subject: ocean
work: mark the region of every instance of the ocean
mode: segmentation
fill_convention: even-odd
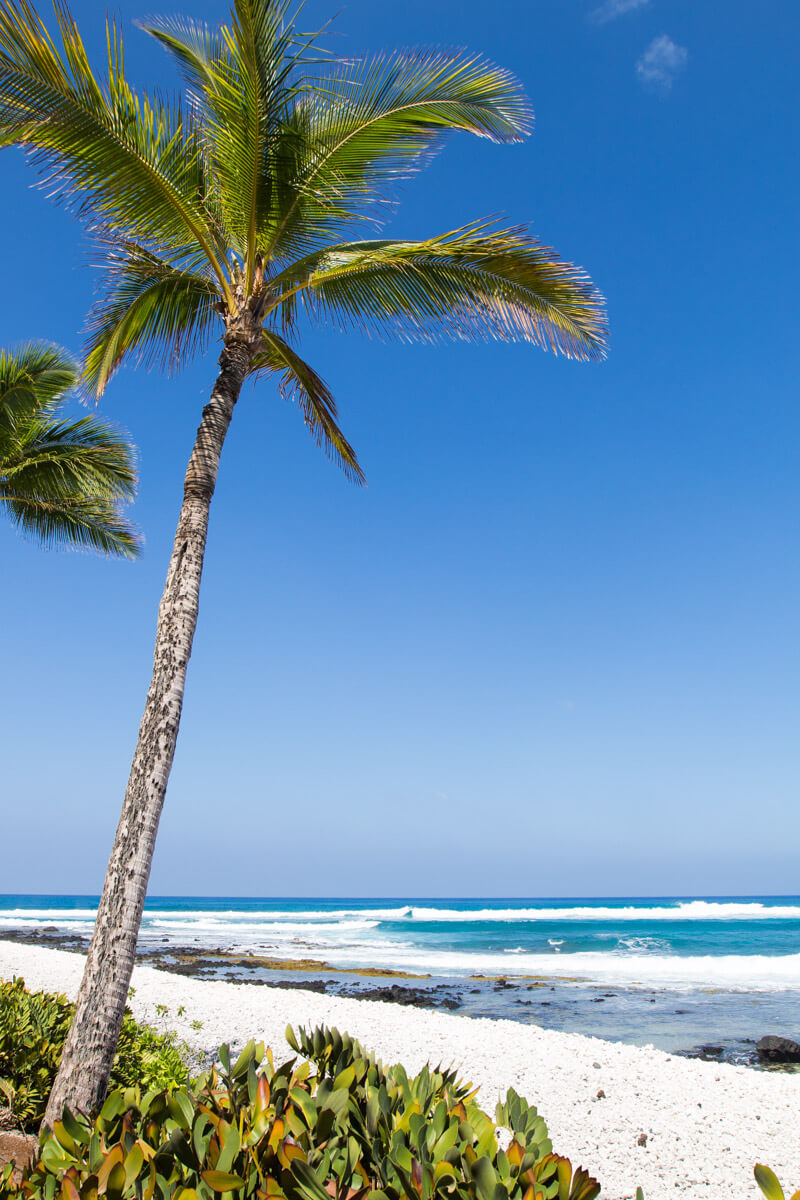
[[[309,982],[309,967],[276,972],[262,960],[315,960],[314,972],[330,991],[366,986],[364,973],[382,969],[419,977],[413,985],[438,1003],[470,1015],[503,1017],[687,1052],[703,1041],[724,1046],[724,1056],[735,1059],[767,1031],[800,1039],[800,897],[709,897],[529,899],[277,899],[218,897],[150,897],[146,903],[139,948],[165,965],[178,951],[197,965],[196,974],[277,982]],[[0,933],[52,940],[91,933],[97,897],[0,895]]]

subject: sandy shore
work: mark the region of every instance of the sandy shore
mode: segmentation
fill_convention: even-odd
[[[633,1196],[637,1185],[643,1186],[646,1200],[665,1200],[679,1193],[692,1200],[717,1200],[721,1197],[761,1197],[751,1174],[756,1160],[772,1165],[789,1195],[800,1186],[800,1075],[788,1076],[672,1057],[661,1052],[546,1030],[509,1021],[480,1020],[374,1002],[338,998],[297,990],[193,980],[140,966],[134,972],[132,1009],[137,1017],[157,1022],[156,1005],[168,1006],[167,1024],[190,1044],[207,1050],[226,1040],[237,1045],[252,1036],[289,1055],[283,1035],[287,1023],[308,1026],[324,1022],[350,1032],[386,1061],[401,1061],[413,1072],[426,1062],[454,1064],[481,1089],[484,1106],[490,1109],[509,1085],[535,1103],[546,1120],[556,1150],[599,1177],[607,1200]],[[0,979],[22,974],[29,987],[63,991],[74,997],[84,961],[74,954],[0,941]],[[198,1033],[190,1027],[195,1019],[204,1022]]]

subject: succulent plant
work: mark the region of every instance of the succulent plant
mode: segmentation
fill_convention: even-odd
[[[324,1028],[296,1034],[290,1027],[286,1037],[293,1049],[314,1063],[293,1059],[277,1067],[270,1051],[251,1041],[232,1064],[228,1047],[221,1046],[218,1065],[190,1086],[157,1091],[125,1088],[111,1092],[95,1120],[68,1113],[40,1143],[39,1159],[18,1188],[0,1179],[0,1195],[31,1200],[209,1200],[222,1193],[234,1200],[593,1200],[601,1190],[597,1181],[552,1151],[545,1124],[535,1108],[511,1090],[492,1120],[477,1104],[475,1090],[448,1069],[426,1067],[412,1078],[401,1066],[386,1068],[349,1036]],[[511,1141],[501,1150],[496,1126],[506,1127]]]

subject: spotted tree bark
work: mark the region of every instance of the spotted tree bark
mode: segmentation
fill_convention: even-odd
[[[136,945],[161,812],[177,740],[187,668],[196,625],[210,504],[213,496],[222,448],[252,355],[247,344],[231,340],[220,356],[220,373],[202,417],[184,481],[184,495],[165,587],[159,607],[153,671],[128,783],[72,1023],[43,1122],[50,1129],[65,1109],[93,1113],[105,1097],[124,1013],[135,957]]]

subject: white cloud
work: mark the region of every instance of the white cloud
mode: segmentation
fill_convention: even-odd
[[[688,49],[677,44],[667,34],[662,34],[652,41],[636,64],[636,74],[643,85],[664,92],[669,91],[676,75],[686,68],[688,60]]]
[[[590,13],[589,18],[596,23],[603,24],[627,13],[642,7],[650,2],[647,0],[606,0],[599,7]]]

